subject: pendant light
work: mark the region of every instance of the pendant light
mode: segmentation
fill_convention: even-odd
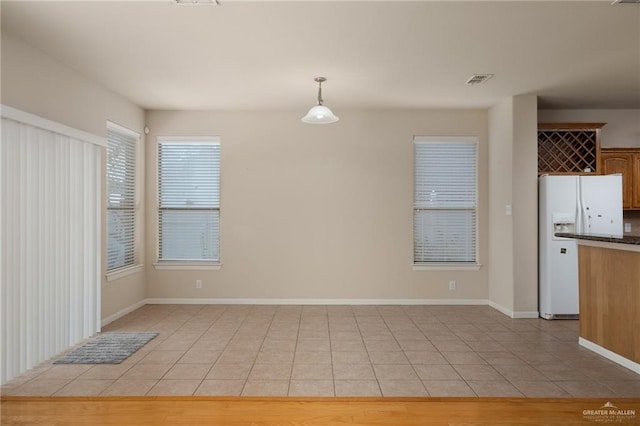
[[[337,122],[339,119],[339,117],[335,116],[329,108],[323,105],[322,92],[321,84],[327,79],[323,77],[318,77],[314,79],[319,84],[318,95],[318,104],[310,109],[309,111],[301,120],[306,123],[311,124],[325,124]]]

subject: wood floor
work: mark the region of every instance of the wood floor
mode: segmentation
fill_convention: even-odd
[[[532,398],[344,398],[182,397],[1,397],[1,425],[214,425],[254,425],[259,426],[282,425],[395,425],[562,425],[597,424],[604,421],[619,424],[640,424],[640,398],[623,398],[610,401],[602,399]],[[600,410],[612,414],[601,415],[588,410]]]

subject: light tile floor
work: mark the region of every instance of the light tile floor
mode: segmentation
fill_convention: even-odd
[[[501,396],[554,397],[640,397],[640,376],[577,345],[578,321],[547,321],[540,319],[511,319],[488,306],[307,306],[239,305],[147,305],[108,325],[103,331],[153,331],[161,334],[119,365],[53,365],[54,359],[41,364],[2,387],[2,394],[47,396],[132,395],[332,396]]]

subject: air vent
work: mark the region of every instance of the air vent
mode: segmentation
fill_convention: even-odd
[[[466,84],[471,85],[473,85],[483,83],[493,77],[493,74],[473,74],[466,82]]]
[[[613,1],[612,1],[611,5],[624,4],[633,4],[640,5],[640,0],[615,0]]]
[[[172,1],[176,4],[183,5],[220,5],[219,1],[217,0],[174,0]]]

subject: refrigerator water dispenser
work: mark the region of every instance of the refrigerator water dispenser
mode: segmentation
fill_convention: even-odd
[[[560,237],[555,237],[555,234],[560,232],[571,233],[575,233],[575,214],[559,213],[554,213],[552,216],[552,221],[553,225],[552,230],[553,233],[552,238],[555,239],[564,239]]]

